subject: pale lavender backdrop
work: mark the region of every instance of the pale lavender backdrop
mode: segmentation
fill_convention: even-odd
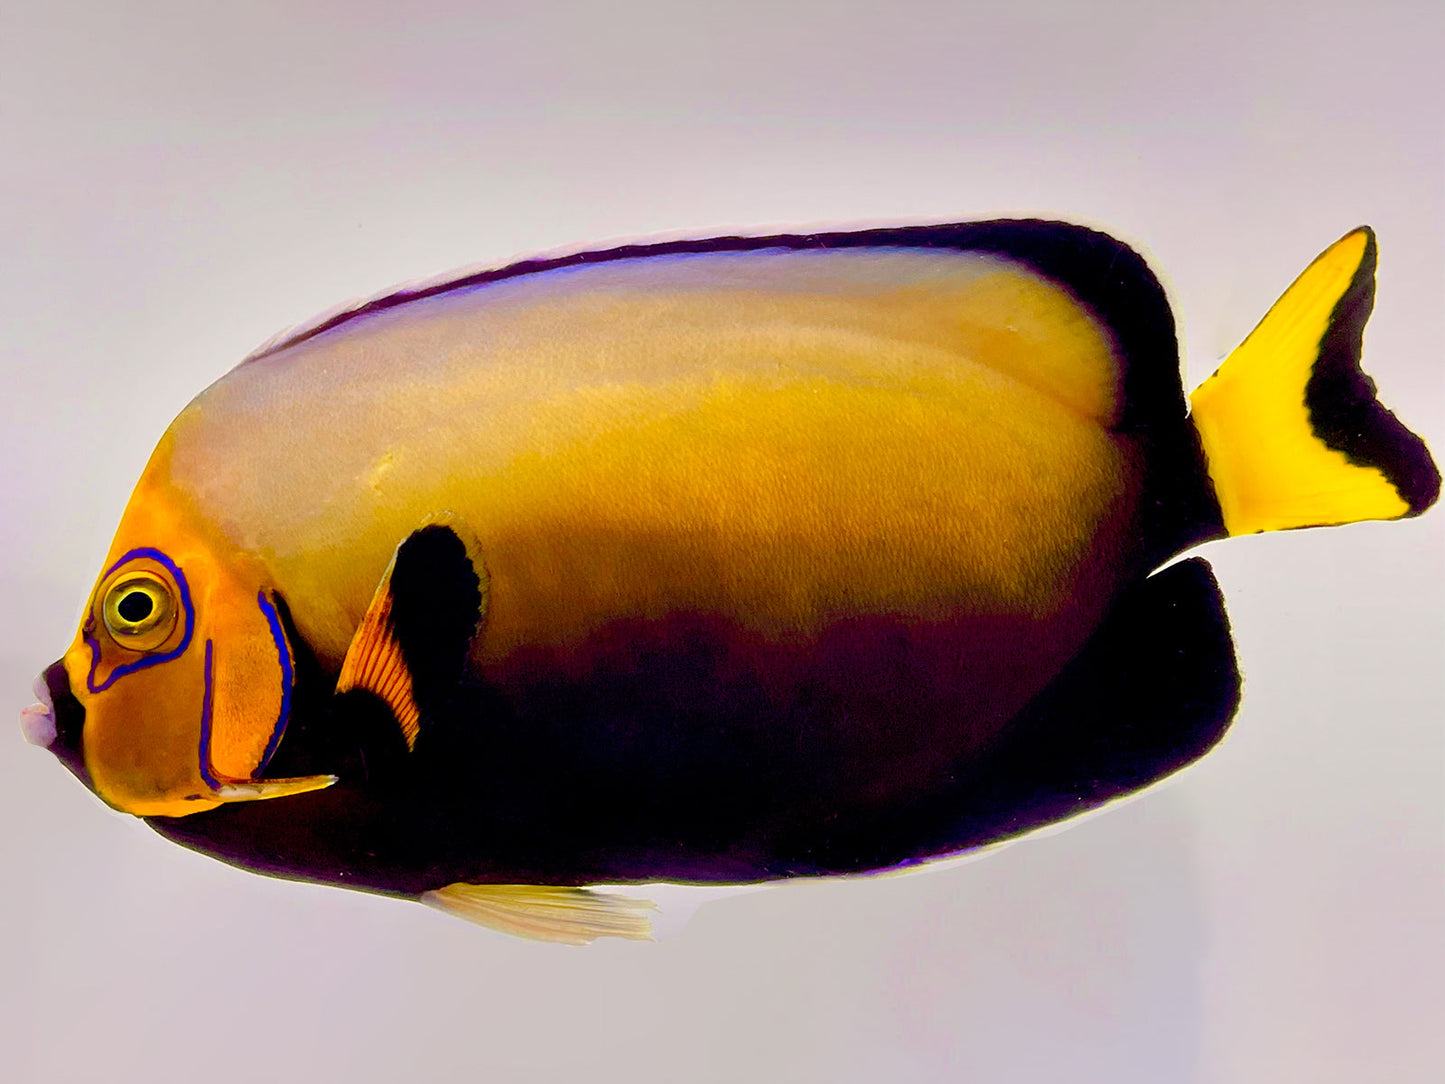
[[[1141,246],[1171,289],[1197,383],[1319,249],[1361,221],[1375,225],[1381,242],[1380,301],[1366,340],[1368,365],[1399,415],[1445,453],[1445,10],[1437,3],[1288,4],[826,3],[115,4],[19,1],[0,10],[0,692],[8,716],[27,703],[31,676],[63,651],[130,487],[161,430],[188,398],[278,328],[394,282],[549,247],[669,231],[1049,213],[1103,225]],[[0,743],[0,1076],[15,1081],[369,1080],[606,1081],[1422,1081],[1439,1079],[1445,918],[1442,512],[1418,521],[1247,539],[1206,548],[1225,590],[1246,678],[1245,704],[1227,742],[1195,769],[1107,815],[959,868],[906,879],[779,888],[709,904],[680,935],[653,946],[607,943],[581,950],[516,942],[407,904],[247,876],[163,842],[140,823],[108,812],[12,728]]]

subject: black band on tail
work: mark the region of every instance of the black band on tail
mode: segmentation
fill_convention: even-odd
[[[1368,236],[1366,250],[1350,286],[1337,302],[1305,393],[1312,429],[1330,447],[1345,454],[1353,464],[1380,469],[1410,508],[1409,515],[1417,515],[1435,503],[1440,493],[1441,476],[1422,440],[1406,428],[1397,417],[1377,400],[1375,382],[1361,370],[1363,330],[1374,306],[1377,253],[1374,232],[1362,226]]]

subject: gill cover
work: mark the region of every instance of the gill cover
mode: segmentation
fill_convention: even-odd
[[[259,778],[285,731],[292,695],[295,659],[274,597],[267,589],[257,562],[209,540],[191,524],[162,476],[163,449],[149,467],[131,500],[75,640],[64,659],[72,690],[84,708],[83,756],[96,793],[112,807],[137,815],[179,816],[212,808],[224,802],[284,796],[329,786],[332,775],[268,781]]]

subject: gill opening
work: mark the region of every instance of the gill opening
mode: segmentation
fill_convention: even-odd
[[[257,602],[266,620],[277,652],[281,673],[281,702],[277,718],[270,737],[254,774],[261,775],[275,753],[284,734],[289,716],[294,677],[294,670],[288,641],[283,630],[278,612],[268,601],[264,590],[258,592]]]
[[[208,639],[205,648],[204,671],[204,690],[198,756],[199,762],[199,771],[202,779],[213,793],[219,792],[221,786],[214,774],[210,753],[213,705],[213,642]]]
[[[208,639],[206,643],[202,715],[198,754],[200,776],[210,791],[210,797],[224,803],[252,801],[292,796],[328,788],[339,780],[336,775],[320,775],[271,780],[249,780],[223,783],[216,777],[211,759],[212,720],[214,701],[213,658],[213,643]],[[288,678],[285,688],[281,718],[277,725],[282,728],[289,709],[290,682]],[[291,673],[288,658],[282,673]]]

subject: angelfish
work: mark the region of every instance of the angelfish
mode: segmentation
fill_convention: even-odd
[[[514,933],[565,941],[648,934],[646,903],[587,886],[653,882],[736,883],[897,869],[1016,836],[1142,788],[1201,756],[1223,736],[1239,700],[1239,678],[1218,586],[1201,558],[1173,559],[1208,540],[1263,531],[1418,515],[1437,500],[1440,476],[1425,446],[1379,403],[1358,359],[1374,294],[1375,236],[1357,228],[1317,258],[1185,406],[1171,309],[1147,263],[1120,240],[1073,224],[1020,220],[634,245],[530,261],[393,293],[341,311],[272,341],[198,396],[167,430],[133,493],[71,649],[43,675],[23,726],[113,808],[146,818],[162,835],[246,869],[418,899]]]

